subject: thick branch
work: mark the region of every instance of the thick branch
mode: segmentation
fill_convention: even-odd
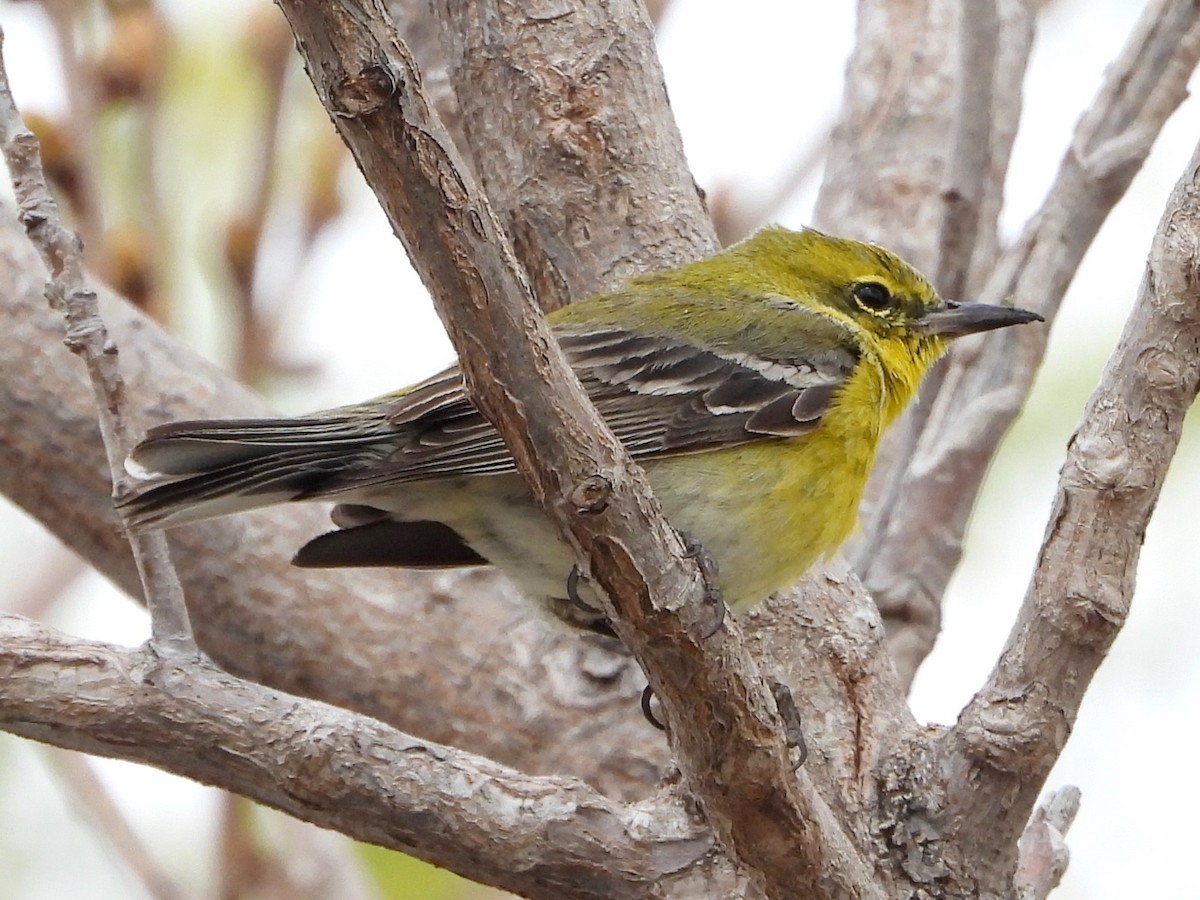
[[[1169,201],[1154,242],[1136,306],[1071,443],[1036,571],[1008,644],[986,685],[964,710],[941,750],[950,776],[949,807],[961,818],[960,833],[965,841],[997,839],[1008,852],[1002,858],[981,860],[981,865],[1013,868],[1016,842],[1045,779],[1072,728],[1086,687],[1128,614],[1145,529],[1179,439],[1184,417],[1200,387],[1200,146]]]
[[[756,661],[764,675],[788,684],[800,705],[805,741],[813,749],[804,767],[844,822],[854,822],[879,803],[879,786],[874,776],[881,762],[911,738],[918,729],[897,681],[877,609],[844,561],[839,561],[810,574],[792,590],[768,600],[746,613],[748,634]]]
[[[542,321],[494,214],[463,165],[423,94],[412,57],[390,30],[380,4],[343,1],[314,10],[305,3],[283,3],[314,83],[431,292],[458,352],[471,398],[499,430],[536,497],[612,600],[617,633],[638,658],[675,727],[670,736],[680,767],[725,846],[762,877],[769,890],[808,891],[814,896],[872,896],[869,870],[806,776],[795,777],[770,700],[732,625],[712,640],[702,638],[710,620],[700,569],[682,557],[683,546],[652,499],[644,475],[594,412]]]
[[[713,230],[686,162],[681,139],[669,105],[651,25],[642,0],[610,0],[570,3],[571,14],[548,15],[533,6],[527,9],[497,0],[437,0],[432,5],[451,64],[450,73],[462,112],[464,135],[490,201],[501,217],[518,257],[534,283],[538,301],[546,310],[611,287],[643,271],[686,262],[718,249]],[[504,85],[507,102],[496,102],[495,85]]]
[[[571,14],[537,23],[506,6],[500,15],[495,0],[439,1],[432,4],[457,63],[450,71],[466,118],[464,136],[493,202],[499,206],[515,242],[515,250],[538,285],[539,300],[586,294],[645,261],[659,266],[683,261],[696,253],[699,210],[661,85],[661,75],[640,10],[621,0],[573,5]],[[888,753],[912,723],[901,698],[895,692],[891,665],[874,629],[876,614],[857,580],[840,573],[809,578],[782,602],[757,609],[746,623],[762,673],[790,686],[800,700],[806,738],[821,751],[806,764],[827,803],[850,821],[871,803],[872,783],[861,776],[872,760]],[[508,105],[492,102],[496,83],[512,84],[523,102]],[[578,250],[570,260],[562,257],[567,240]],[[1016,115],[999,126],[1011,138]],[[978,114],[978,103],[964,98],[963,105]]]
[[[682,876],[692,884],[723,876],[704,858],[712,852],[710,832],[697,826],[678,802],[664,799],[624,807],[570,777],[532,777],[454,748],[423,742],[369,718],[242,681],[206,664],[174,665],[146,652],[75,640],[16,616],[0,615],[0,722],[5,730],[61,747],[151,764],[246,796],[300,818],[363,840],[411,853],[439,865],[471,872],[474,878],[530,896],[606,897],[649,896]]]

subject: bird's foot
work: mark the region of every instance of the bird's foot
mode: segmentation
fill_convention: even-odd
[[[803,734],[800,714],[793,695],[789,688],[780,682],[768,678],[768,686],[776,703],[783,725],[785,739],[788,747],[796,751],[798,756],[795,769],[799,769],[807,761],[808,751]]]
[[[713,610],[713,623],[707,628],[702,636],[704,640],[708,640],[718,633],[724,625],[727,609],[721,590],[717,583],[717,577],[719,573],[719,563],[703,546],[699,541],[686,534],[680,533],[685,545],[685,555],[696,561],[704,581],[705,591],[703,603]]]
[[[666,731],[666,726],[658,717],[655,713],[652,705],[655,695],[650,685],[647,685],[642,692],[640,704],[643,715],[648,722],[657,729],[662,731]]]
[[[568,600],[576,608],[591,615],[602,616],[604,611],[597,608],[583,600],[579,593],[579,585],[588,583],[589,579],[583,575],[577,562],[572,567],[568,576],[566,586]]]

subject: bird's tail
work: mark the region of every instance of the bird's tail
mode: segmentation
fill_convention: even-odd
[[[345,489],[364,466],[380,460],[396,448],[394,432],[389,443],[379,429],[365,425],[362,416],[308,418],[176,422],[152,429],[130,454],[125,467],[140,482],[134,492],[118,501],[118,509],[128,526],[134,529],[170,526],[292,500],[308,499]]]

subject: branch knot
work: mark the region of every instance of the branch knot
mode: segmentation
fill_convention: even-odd
[[[595,515],[604,512],[608,507],[613,489],[612,480],[598,472],[587,477],[575,485],[568,494],[568,500],[579,514]]]
[[[335,83],[330,90],[330,103],[336,115],[346,118],[354,118],[370,114],[382,108],[400,89],[398,80],[392,71],[383,65],[373,64],[365,67],[356,74],[346,76]]]

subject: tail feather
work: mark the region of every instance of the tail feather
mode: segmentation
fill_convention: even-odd
[[[265,453],[296,446],[307,446],[316,443],[333,446],[361,443],[378,436],[363,431],[362,418],[339,417],[316,419],[265,419],[180,421],[152,428],[130,454],[129,465],[139,470],[166,475],[187,475],[241,460],[252,446]]]
[[[133,493],[119,501],[118,508],[128,525],[136,529],[180,524],[287,501],[317,496],[342,484],[344,475],[388,453],[395,445],[381,442],[381,435],[364,429],[362,419],[262,420],[181,422],[154,428],[130,455],[126,468],[142,482]]]

